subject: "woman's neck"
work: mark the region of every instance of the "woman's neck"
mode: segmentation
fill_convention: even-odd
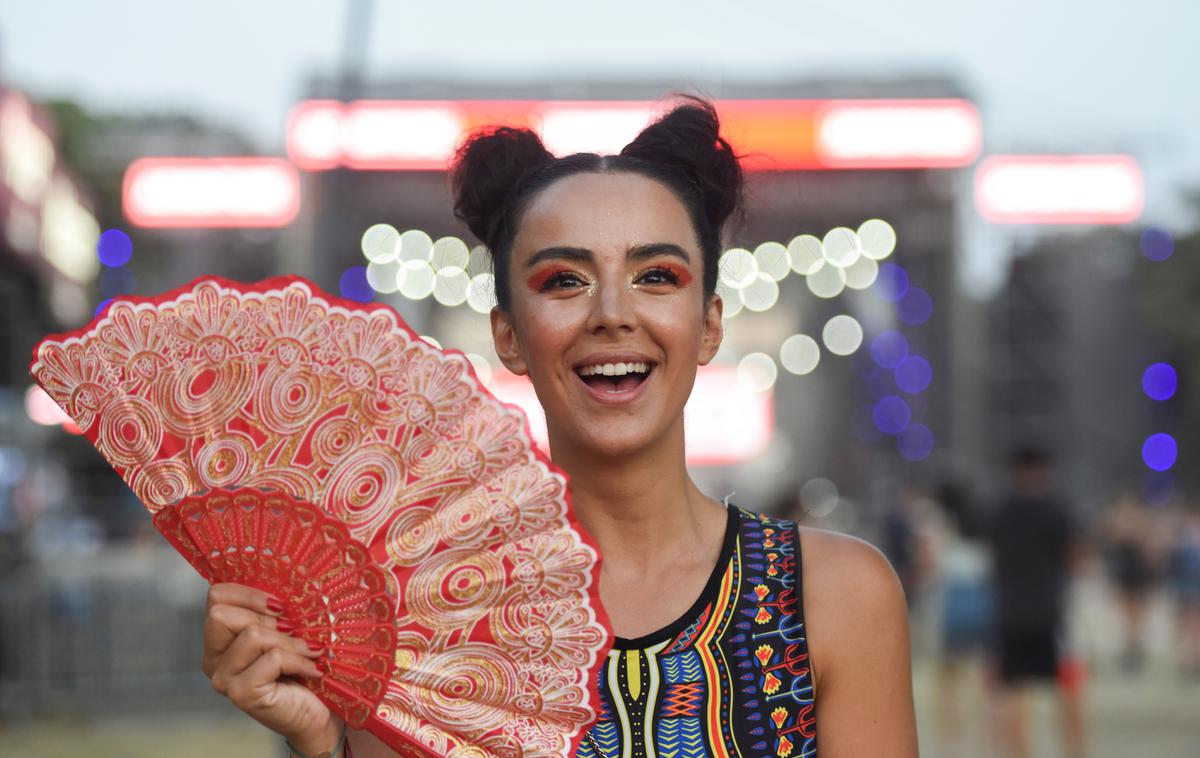
[[[605,559],[606,572],[619,571],[627,576],[644,574],[676,559],[691,547],[707,542],[715,529],[723,534],[726,514],[722,504],[703,494],[689,477],[684,460],[682,422],[658,443],[649,448],[618,457],[602,457],[561,442],[554,446],[554,462],[568,473],[572,501],[577,518],[597,542]]]

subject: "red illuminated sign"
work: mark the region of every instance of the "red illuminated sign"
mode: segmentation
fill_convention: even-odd
[[[133,225],[144,227],[279,227],[290,223],[298,213],[300,202],[299,176],[295,168],[285,160],[274,158],[143,158],[133,162],[124,173],[123,204],[126,216]]]
[[[993,156],[982,161],[975,173],[975,203],[980,214],[990,222],[1015,224],[1120,224],[1132,222],[1140,216],[1144,202],[1144,181],[1139,165],[1132,157],[1121,155],[1075,156]]]
[[[445,170],[455,147],[475,127],[499,124],[527,126],[539,132],[550,150],[559,155],[582,151],[616,153],[659,113],[673,105],[662,101],[462,101],[362,101],[345,104],[334,101],[309,101],[299,104],[288,118],[287,151],[294,164],[306,170],[321,170],[341,166],[371,170]],[[748,170],[944,168],[970,165],[979,155],[981,140],[980,116],[968,101],[950,99],[905,100],[721,100],[714,102],[722,118],[722,133],[744,157],[743,164]]]

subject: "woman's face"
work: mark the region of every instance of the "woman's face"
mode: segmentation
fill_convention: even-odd
[[[563,178],[536,195],[527,206],[515,238],[509,268],[511,299],[510,311],[492,310],[492,329],[498,355],[509,371],[529,375],[546,414],[552,446],[568,445],[615,457],[642,450],[674,431],[682,435],[682,411],[694,383],[697,366],[710,362],[722,339],[720,297],[704,297],[702,253],[685,207],[668,187],[635,173],[582,173]]]

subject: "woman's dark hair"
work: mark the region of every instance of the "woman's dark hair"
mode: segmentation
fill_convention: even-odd
[[[657,181],[671,189],[687,209],[702,251],[706,297],[715,291],[723,228],[733,213],[741,211],[744,178],[740,163],[731,146],[719,134],[719,122],[714,105],[696,96],[682,95],[687,100],[646,127],[617,156],[580,153],[554,158],[536,133],[525,128],[491,127],[473,132],[456,152],[451,169],[455,213],[492,253],[497,303],[508,311],[510,300],[508,268],[512,245],[523,214],[531,198],[557,180],[579,173],[633,172]]]

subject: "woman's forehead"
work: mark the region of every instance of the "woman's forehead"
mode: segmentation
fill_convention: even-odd
[[[674,192],[662,183],[635,173],[577,173],[556,181],[533,197],[522,216],[513,250],[518,256],[552,245],[567,245],[592,249],[598,253],[608,250],[624,251],[628,247],[649,242],[672,242],[699,254],[698,242],[686,209]]]

